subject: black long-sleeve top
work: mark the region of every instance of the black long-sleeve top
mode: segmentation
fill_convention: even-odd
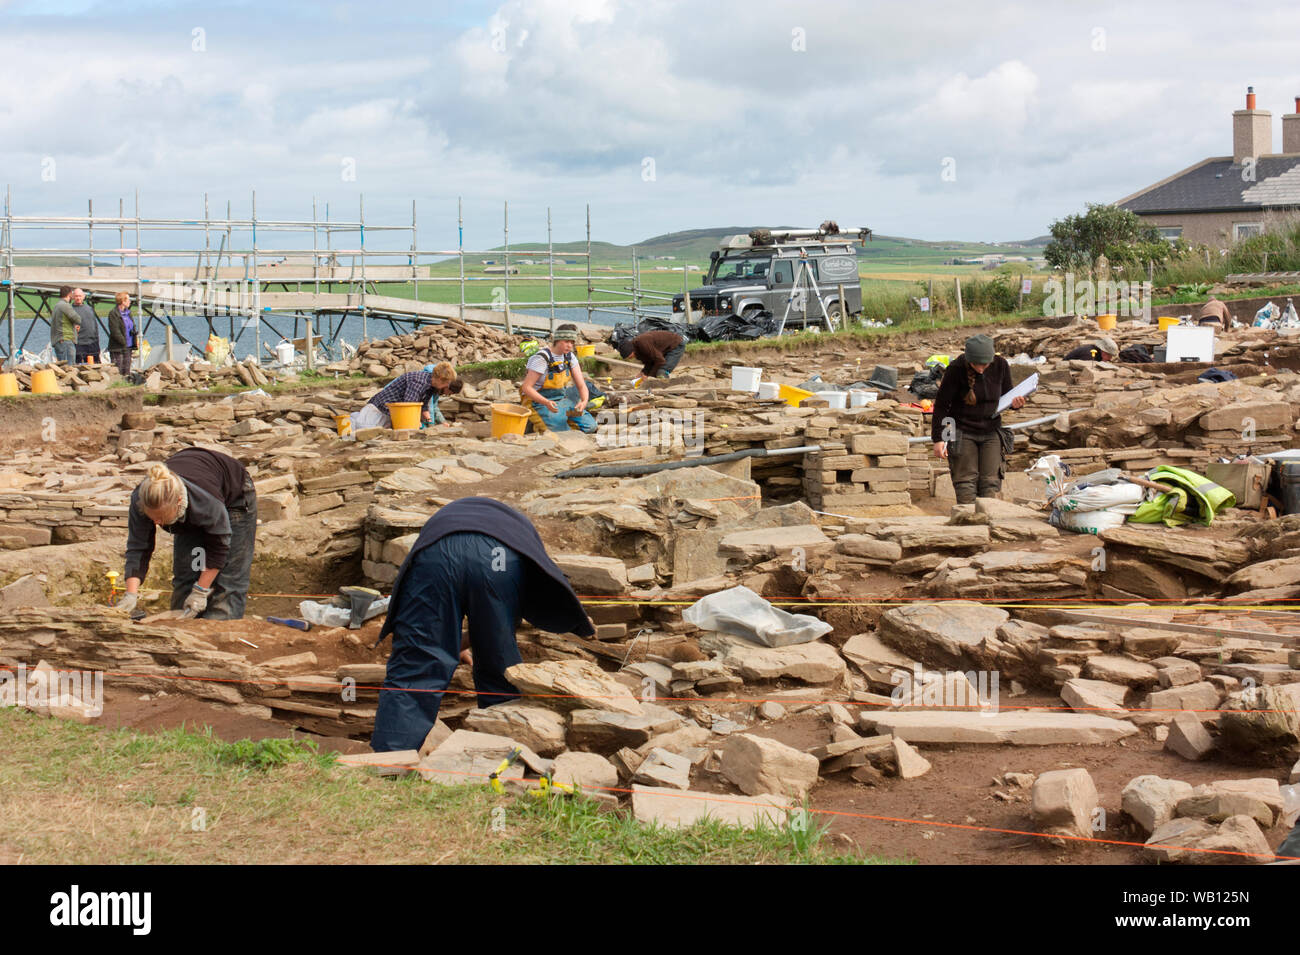
[[[976,374],[974,389],[977,400],[974,405],[967,404],[964,399],[970,389],[968,385],[968,364],[964,355],[960,355],[950,363],[942,379],[934,403],[931,432],[931,441],[936,442],[943,440],[944,419],[952,416],[959,430],[974,434],[988,434],[1001,427],[1001,415],[995,414],[1000,397],[1013,388],[1009,365],[1004,357],[997,355],[982,374]]]
[[[221,569],[227,560],[232,533],[228,509],[243,500],[247,471],[240,462],[224,454],[200,448],[185,448],[164,462],[186,485],[188,505],[183,521],[164,527],[170,534],[185,531],[204,535],[205,567]],[[140,509],[138,487],[132,492],[128,521],[125,576],[145,579],[157,538],[155,523]]]

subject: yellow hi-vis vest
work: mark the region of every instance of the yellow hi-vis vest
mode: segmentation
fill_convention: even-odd
[[[573,383],[571,368],[574,358],[573,352],[558,357],[548,349],[544,348],[539,351],[547,358],[547,372],[537,387],[541,389],[554,390],[563,390]]]

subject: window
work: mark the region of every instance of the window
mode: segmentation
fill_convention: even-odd
[[[718,265],[715,280],[747,280],[756,279],[763,282],[771,262],[770,256],[756,257],[752,256],[724,258]]]
[[[1255,236],[1259,235],[1263,233],[1263,225],[1260,223],[1235,223],[1233,229],[1233,237],[1234,241],[1238,241]]]
[[[1172,242],[1181,238],[1183,230],[1181,226],[1169,226],[1165,227],[1158,227],[1157,230],[1161,237]]]

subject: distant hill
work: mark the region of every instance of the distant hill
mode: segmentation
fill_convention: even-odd
[[[748,234],[755,226],[735,226],[687,230],[654,236],[627,246],[604,242],[593,242],[591,246],[593,263],[609,261],[629,262],[634,247],[639,258],[648,259],[663,256],[698,264],[707,262],[722,237],[735,234]],[[1041,251],[1050,237],[1003,243],[974,243],[955,240],[935,241],[877,234],[859,251],[860,257],[876,259],[942,259],[948,257],[994,254],[1013,248],[1021,252]],[[510,250],[512,255],[546,250],[545,243],[512,243]],[[554,243],[553,249],[558,253],[585,252],[585,242]],[[790,226],[773,226],[770,228],[798,228]],[[492,251],[504,251],[500,246]]]

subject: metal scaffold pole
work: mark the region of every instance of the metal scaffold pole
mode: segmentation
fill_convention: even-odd
[[[556,324],[555,308],[554,267],[554,257],[552,235],[552,220],[551,209],[547,207],[547,235],[550,315],[550,326],[551,334],[554,335]]]
[[[458,316],[462,322],[465,317],[465,270],[463,228],[463,201],[458,196],[458,248],[459,270],[459,311]]]
[[[411,240],[411,252],[410,263],[412,267],[412,273],[414,289],[414,300],[420,301],[418,254],[418,233],[416,200],[412,199]]]
[[[592,323],[592,270],[591,247],[591,226],[590,203],[586,207],[586,249],[587,271],[587,323]]]
[[[509,233],[508,200],[503,205],[504,264],[504,297],[505,323],[507,331],[512,333],[510,314],[509,278],[510,274],[509,251]]]
[[[251,218],[252,224],[252,271],[253,293],[252,312],[255,322],[255,363],[260,366],[262,361],[261,321],[260,306],[260,284],[258,268],[256,192],[254,189],[252,196]]]
[[[364,212],[364,195],[359,195],[359,226],[361,269],[361,293],[360,297],[363,329],[362,334],[362,341],[368,341],[367,305],[366,298],[366,266]]]

